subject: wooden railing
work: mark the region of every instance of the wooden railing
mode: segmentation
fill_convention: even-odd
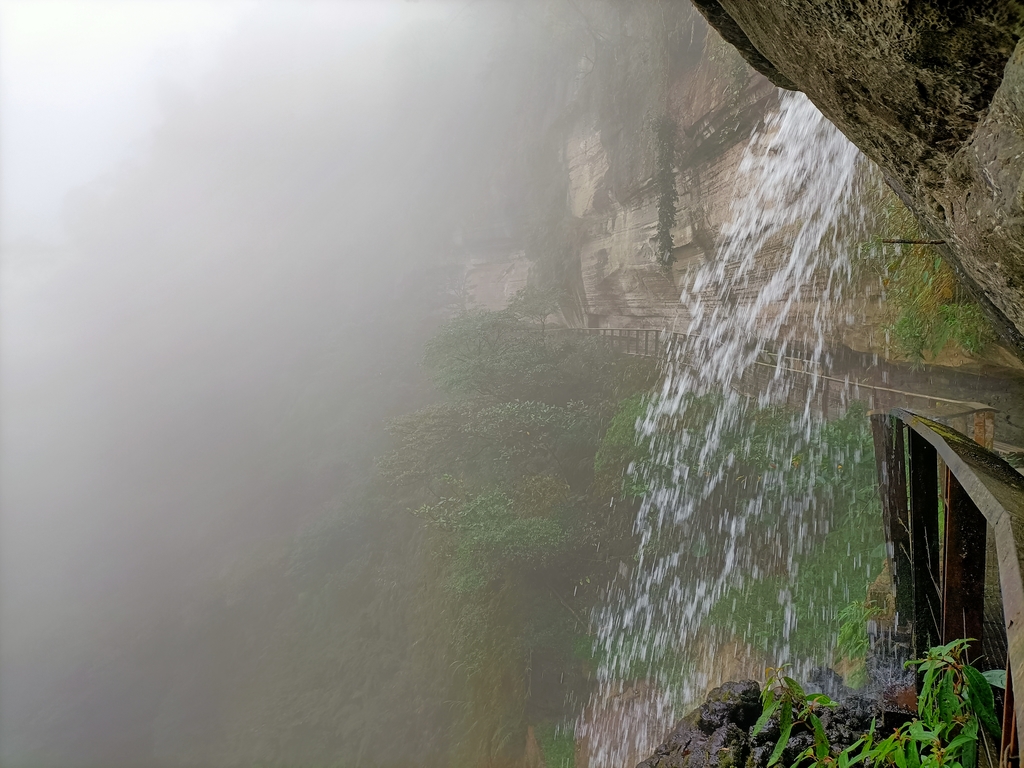
[[[914,655],[920,656],[931,646],[960,638],[972,638],[968,658],[988,668],[1006,666],[1007,678],[1000,763],[1017,761],[1016,725],[1024,716],[1024,697],[1015,703],[1013,691],[1024,691],[1024,589],[1020,543],[1024,541],[1024,477],[989,449],[948,426],[909,411],[899,409],[871,415],[882,504],[896,602],[897,624],[909,623]],[[986,541],[990,530],[993,535],[1005,640],[1005,660],[982,655],[982,647],[1003,647],[1001,643],[986,643]]]
[[[675,343],[687,334],[653,329],[597,328],[561,328],[552,330],[559,332],[598,338],[610,345],[615,351],[647,357],[661,357]]]
[[[754,379],[785,373],[806,375],[820,393],[822,412],[828,417],[830,385],[843,399],[863,400],[874,410],[871,417],[898,623],[911,639],[913,653],[920,656],[937,643],[971,637],[968,658],[988,668],[1005,666],[1007,672],[1000,764],[1018,766],[1017,722],[1024,717],[1024,698],[1016,703],[1013,690],[1024,691],[1024,589],[1020,543],[1024,546],[1024,477],[994,452],[994,409],[982,403],[954,400],[830,375],[816,362],[764,351],[755,363]],[[594,328],[563,330],[605,340],[615,351],[649,357],[660,357],[687,335],[650,329]],[[990,549],[996,558],[995,576],[1002,627],[989,621],[989,630],[1002,636],[986,638],[986,557]],[[915,409],[894,408],[897,404]]]

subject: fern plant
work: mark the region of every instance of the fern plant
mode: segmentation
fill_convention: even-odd
[[[844,682],[849,688],[856,689],[863,687],[867,682],[866,658],[870,645],[867,629],[868,623],[882,614],[880,609],[866,602],[853,601],[838,613],[837,618],[840,623],[836,647],[837,654],[848,662],[849,668],[844,677]]]

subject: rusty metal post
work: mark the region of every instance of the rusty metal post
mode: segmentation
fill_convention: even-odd
[[[979,409],[973,413],[973,438],[975,442],[990,450],[994,449],[994,438],[995,424],[994,419],[995,411],[992,409]]]
[[[941,593],[939,579],[939,545],[938,524],[939,512],[937,454],[936,449],[915,430],[909,432],[910,525],[914,588],[914,655],[920,659],[939,641],[941,622]]]
[[[984,620],[986,547],[987,522],[954,474],[947,469],[945,473],[947,494],[944,554],[942,616],[942,642],[947,643],[959,638],[970,638],[974,640],[968,651],[968,659],[972,664],[981,657]]]

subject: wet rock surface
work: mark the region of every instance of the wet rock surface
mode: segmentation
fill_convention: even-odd
[[[759,685],[753,681],[727,683],[709,694],[705,703],[683,718],[651,757],[639,764],[638,768],[765,768],[779,737],[779,723],[777,714],[756,737],[751,732],[762,711]],[[876,712],[864,702],[854,701],[820,713],[823,726],[832,744],[839,749],[851,744],[867,731]],[[808,729],[796,726],[783,756],[783,765],[792,764],[798,755],[812,745],[814,739]]]
[[[929,236],[946,242],[938,247],[995,322],[1003,340],[1024,360],[1024,47],[1020,42],[1024,21],[1024,4],[1006,1],[885,3],[859,0],[693,0],[705,17],[752,65],[780,86],[795,85],[886,173],[888,181],[918,217]]]
[[[723,766],[744,765],[751,750],[750,731],[761,713],[760,688],[755,681],[728,683],[712,691],[704,704],[686,716],[677,724],[664,743],[657,748],[654,755],[641,763],[637,768],[682,768],[686,766]]]

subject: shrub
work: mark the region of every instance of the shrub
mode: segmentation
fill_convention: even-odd
[[[874,729],[851,745],[839,751],[831,744],[818,713],[836,704],[825,694],[805,694],[797,682],[775,670],[762,692],[763,711],[752,732],[757,735],[778,712],[779,738],[768,760],[768,768],[779,763],[791,736],[796,729],[810,730],[815,743],[795,759],[793,767],[812,765],[824,768],[847,768],[859,764],[880,768],[937,768],[944,766],[976,767],[982,727],[998,739],[1000,727],[995,715],[991,685],[981,671],[966,663],[964,658],[969,640],[960,639],[943,646],[933,647],[924,659],[907,662],[907,666],[917,666],[924,677],[918,701],[918,716],[879,742]]]

